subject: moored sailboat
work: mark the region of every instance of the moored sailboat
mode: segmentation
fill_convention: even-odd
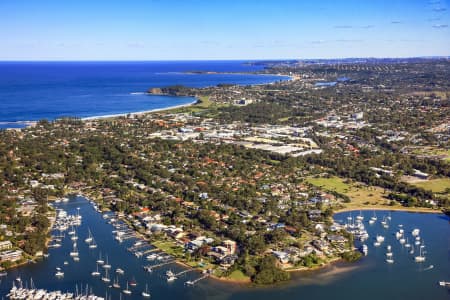
[[[111,281],[110,280],[108,273],[108,269],[105,269],[105,276],[102,277],[102,281],[107,283]]]
[[[103,268],[108,269],[112,268],[111,267],[111,266],[108,261],[108,254],[106,257],[106,262],[103,266]]]
[[[93,239],[92,233],[91,232],[89,228],[88,231],[88,236],[85,240],[86,243],[91,243]]]
[[[68,254],[72,257],[78,257],[79,253],[77,247],[76,248],[76,243],[73,244],[73,250]]]
[[[103,265],[104,264],[104,260],[102,258],[101,251],[99,254],[99,257],[96,262],[98,263],[96,264]]]
[[[126,289],[125,288],[122,292],[125,294],[130,295],[132,293],[130,289],[129,291],[129,287],[128,282],[127,280]]]
[[[97,266],[96,271],[91,272],[91,275],[95,277],[100,276],[100,273],[98,269],[98,263]]]
[[[145,292],[144,290],[141,294],[144,298],[149,298],[150,296],[150,294],[148,290],[148,285],[146,284]]]
[[[117,276],[116,277],[112,285],[112,287],[116,288],[120,288],[120,286]]]
[[[92,237],[92,242],[89,244],[89,248],[92,249],[98,248],[97,247],[97,245],[94,239]]]
[[[414,257],[415,262],[424,262],[426,259],[424,255],[423,254],[422,249],[424,248],[420,247],[419,248],[419,255]]]

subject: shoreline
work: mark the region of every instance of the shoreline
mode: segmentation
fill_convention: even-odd
[[[328,261],[327,262],[320,265],[317,265],[310,268],[302,266],[303,267],[298,267],[284,270],[284,271],[289,272],[296,273],[300,273],[312,271],[316,271],[332,266],[337,263],[345,261],[340,257],[335,257],[333,258],[332,258]]]
[[[195,99],[194,101],[184,104],[176,105],[163,108],[157,108],[149,110],[133,112],[122,113],[107,115],[97,116],[87,117],[81,118],[81,121],[99,120],[102,119],[114,118],[121,117],[129,115],[133,117],[151,113],[159,112],[169,110],[175,109],[192,106],[198,103],[199,99],[194,97],[190,97]],[[188,97],[190,96],[180,96],[183,97]],[[175,96],[173,97],[177,97],[179,96]]]
[[[396,211],[414,213],[426,213],[443,214],[442,210],[436,209],[417,207],[391,207],[389,206],[385,207],[373,206],[375,207],[367,206],[362,206],[360,207],[351,208],[349,207],[345,208],[341,208],[333,212],[333,215],[339,213],[357,211],[374,211],[372,210],[381,211]]]
[[[345,269],[341,270],[334,268],[336,264],[346,262],[342,257],[334,257],[320,265],[316,265],[310,268],[302,266],[288,269],[284,269],[284,271],[291,273],[295,276],[301,276],[301,274],[306,274],[312,272],[317,272],[325,270],[328,268],[332,268],[331,272],[338,273],[344,273],[352,270],[357,266],[351,266]],[[343,208],[333,213],[333,216],[338,213],[353,211],[364,210],[368,211],[372,210],[385,211],[399,211],[411,213],[434,213],[439,214],[443,211],[424,208],[394,207],[385,207],[387,208],[379,207],[358,207],[356,208]],[[221,283],[236,286],[240,286],[248,288],[252,287],[256,287],[266,288],[272,285],[257,285],[252,283],[251,279],[241,280],[232,279],[227,277],[219,277],[210,273],[208,278]],[[203,270],[202,269],[188,264],[181,258],[175,258],[174,263],[184,268],[189,269],[201,274]],[[148,242],[154,247],[165,253],[167,253],[153,242],[151,242],[147,236],[138,231],[134,230],[137,236]],[[91,199],[94,201],[98,200],[94,197],[85,195],[82,196],[87,200]],[[292,279],[285,282],[287,284],[292,284],[296,279]],[[121,220],[130,225],[132,225],[123,219]]]

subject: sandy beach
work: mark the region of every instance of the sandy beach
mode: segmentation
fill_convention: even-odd
[[[197,104],[199,100],[200,99],[196,99],[196,100],[186,104],[179,105],[162,108],[155,109],[143,111],[135,112],[124,113],[107,115],[100,116],[96,116],[81,118],[81,120],[85,121],[103,119],[113,118],[125,116],[129,115],[133,117],[136,116],[144,115],[145,114],[158,112],[170,110],[179,108],[188,107]]]

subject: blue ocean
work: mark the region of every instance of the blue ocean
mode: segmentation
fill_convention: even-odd
[[[272,75],[241,74],[237,72],[251,72],[260,70],[262,66],[252,66],[243,61],[152,61],[150,62],[0,62],[0,128],[24,126],[24,121],[34,121],[44,119],[53,120],[57,118],[68,116],[81,118],[119,114],[157,109],[190,103],[195,100],[189,97],[152,96],[144,94],[147,89],[154,87],[162,87],[179,84],[191,87],[202,87],[213,86],[221,83],[245,85],[267,83],[288,78]],[[224,72],[220,74],[191,73],[191,72]]]

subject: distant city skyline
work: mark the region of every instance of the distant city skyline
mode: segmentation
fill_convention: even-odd
[[[216,0],[137,0],[133,1],[99,0],[58,1],[54,0],[29,1],[1,0],[0,5],[0,60],[196,60],[275,59],[340,58],[357,57],[403,57],[450,56],[450,14],[449,0],[375,0],[371,1],[353,0],[338,1],[262,0],[222,1]]]

